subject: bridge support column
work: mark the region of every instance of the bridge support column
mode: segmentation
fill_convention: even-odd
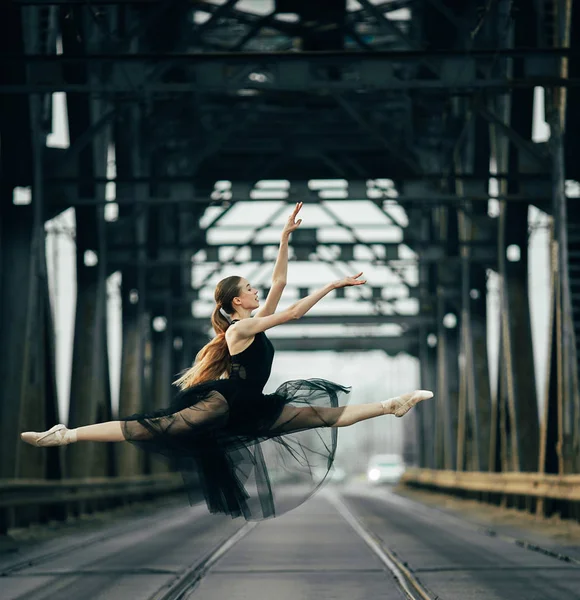
[[[419,466],[425,468],[436,468],[434,451],[435,445],[436,423],[436,399],[432,401],[421,403],[414,410],[419,409],[417,413],[417,441]],[[424,328],[419,337],[419,353],[421,388],[436,391],[437,383],[437,353],[436,348],[429,345],[429,335],[435,335]]]
[[[68,427],[77,427],[112,419],[108,371],[108,361],[106,341],[106,281],[103,270],[85,266],[81,250],[77,260],[77,297]],[[72,477],[83,477],[112,475],[112,446],[107,444],[87,443],[67,447],[67,476]],[[83,228],[77,221],[77,231],[82,232]]]
[[[173,363],[173,331],[171,315],[171,305],[169,301],[166,304],[167,308],[165,313],[166,323],[165,330],[159,331],[153,330],[151,334],[152,359],[151,364],[152,368],[151,403],[153,410],[167,407],[170,403],[173,394],[172,387],[172,382],[174,378]],[[168,472],[168,465],[160,460],[152,459],[150,466],[152,473]]]
[[[2,208],[0,227],[0,306],[0,334],[5,352],[0,367],[2,386],[2,401],[0,405],[0,478],[24,477],[29,478],[59,478],[61,473],[60,453],[56,448],[41,452],[21,442],[19,432],[25,430],[45,430],[59,421],[55,376],[54,334],[51,316],[44,250],[44,228],[34,224],[33,206],[12,206],[12,189],[3,188],[0,193]],[[34,195],[32,202],[38,201]]]
[[[504,203],[501,208],[499,227],[499,269],[501,284],[501,325],[500,342],[502,350],[502,359],[499,365],[501,371],[502,391],[498,394],[501,403],[505,402],[505,408],[502,413],[501,430],[506,440],[503,450],[506,454],[503,464],[509,470],[536,471],[538,466],[539,425],[528,291],[528,280],[527,223],[528,206],[508,206]],[[508,247],[513,257],[520,256],[518,261],[508,261]]]
[[[76,427],[111,420],[112,414],[107,345],[107,282],[108,270],[105,207],[101,205],[94,207],[79,207],[75,208],[77,254],[76,258],[77,296],[69,411],[69,427]],[[115,474],[114,445],[99,443],[67,446],[67,476],[73,477],[109,476]],[[71,162],[80,176],[105,178],[107,172],[108,147],[110,140],[110,131],[105,127],[95,134],[90,142]],[[71,140],[73,144],[83,135],[83,125],[98,119],[108,108],[103,101],[96,99],[88,101],[70,94],[67,98]],[[78,185],[78,196],[103,201],[106,196],[105,184],[101,183],[94,185]]]
[[[437,415],[438,419],[435,452],[438,468],[455,469],[457,461],[457,448],[459,393],[459,316],[457,308],[458,293],[457,286],[458,278],[456,268],[450,265],[440,264],[438,268],[437,303]],[[446,247],[448,256],[457,256],[458,245],[457,215],[447,208],[439,208],[438,213],[438,237]]]
[[[143,309],[136,284],[136,278],[131,276],[131,272],[124,272],[121,286],[122,304],[123,341],[119,403],[119,416],[123,417],[144,411],[144,395],[145,331],[148,326],[149,318]],[[145,463],[144,453],[131,444],[124,444],[119,447],[117,455],[119,475],[124,476],[143,474]]]
[[[457,194],[466,199],[458,213],[458,224],[460,244],[461,295],[460,382],[457,470],[488,471],[489,465],[491,402],[487,349],[486,306],[487,293],[486,276],[486,263],[482,262],[483,256],[479,256],[477,261],[473,260],[475,254],[485,248],[493,247],[496,242],[494,222],[488,217],[486,204],[470,201],[469,197],[484,196],[488,191],[487,177],[490,153],[488,124],[479,115],[474,115],[465,123],[466,131],[462,148],[456,152],[455,167],[457,174],[467,174],[479,176],[477,180],[457,180],[455,186]],[[492,257],[487,264],[494,265]]]
[[[15,206],[13,202],[13,189],[11,185],[1,185],[0,190],[0,333],[5,352],[0,365],[2,380],[2,400],[0,404],[0,477],[61,478],[61,453],[56,449],[41,453],[19,441],[19,432],[23,430],[43,430],[59,421],[55,375],[54,334],[50,307],[45,250],[43,165],[46,134],[42,127],[42,106],[40,97],[32,95],[28,103],[29,109],[32,153],[31,192],[31,205]],[[10,144],[12,129],[0,120],[4,143]],[[2,167],[7,162],[2,155]]]

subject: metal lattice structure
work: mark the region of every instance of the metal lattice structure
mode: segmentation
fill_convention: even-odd
[[[294,338],[278,339],[279,349],[382,349],[389,353],[407,352],[420,358],[422,386],[436,391],[437,401],[417,410],[418,465],[433,470],[580,473],[580,405],[578,383],[580,212],[565,191],[565,179],[580,179],[574,132],[578,131],[580,7],[571,1],[397,0],[254,1],[251,9],[236,0],[104,0],[97,3],[57,0],[14,0],[0,9],[0,80],[2,309],[0,327],[4,343],[2,421],[2,477],[50,478],[129,474],[149,469],[131,447],[116,454],[106,445],[67,449],[66,463],[56,449],[41,455],[17,444],[17,430],[48,428],[56,419],[53,339],[44,250],[44,223],[67,208],[75,207],[78,290],[69,423],[74,426],[111,417],[106,350],[106,278],[114,271],[122,271],[123,347],[120,411],[126,414],[163,405],[168,399],[171,374],[184,367],[205,339],[207,326],[191,316],[191,303],[200,297],[190,275],[197,255],[221,268],[236,263],[236,252],[245,248],[256,262],[264,261],[271,243],[211,243],[209,233],[233,207],[261,189],[261,201],[281,199],[259,187],[263,180],[286,181],[284,200],[323,204],[321,195],[307,183],[317,178],[346,180],[343,199],[370,201],[390,220],[389,205],[403,206],[408,219],[402,243],[417,255],[418,284],[406,286],[420,308],[415,316],[383,310],[389,291],[375,287],[364,300],[371,308],[367,314],[310,317],[315,323],[398,323],[404,332],[396,338],[316,338],[298,343]],[[546,413],[538,415],[527,285],[528,208],[531,204],[551,215],[553,226],[553,301]],[[404,277],[398,243],[359,239],[351,227],[351,242],[325,244],[311,228],[292,240],[296,260],[320,260],[340,269],[353,263],[357,247],[366,247],[369,262]],[[501,276],[501,338],[497,393],[490,387],[486,335],[486,272],[491,269]],[[54,92],[66,92],[70,145],[67,149],[47,148]],[[532,141],[534,89],[543,88],[550,140]],[[22,207],[13,202],[15,187],[31,188],[32,202]],[[106,219],[111,182],[115,187],[116,220]],[[151,317],[162,313],[167,318],[164,332],[151,329]],[[209,224],[199,225],[209,206],[221,209]],[[519,247],[519,262],[506,259],[508,246]],[[87,250],[98,255],[97,265],[84,264]],[[498,203],[498,217],[488,215],[490,197]],[[454,314],[458,326],[448,328],[443,319]],[[234,249],[233,259],[224,260],[222,249]],[[339,227],[349,226],[331,214]],[[116,171],[109,170],[112,152]]]

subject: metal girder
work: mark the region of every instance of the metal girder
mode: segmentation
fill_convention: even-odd
[[[372,253],[375,259],[381,260],[381,257],[377,253],[375,248],[371,245],[364,242],[359,238],[355,228],[352,227],[346,223],[332,210],[326,205],[322,203],[321,207],[325,213],[335,220],[335,223],[339,226],[349,231],[354,241],[358,245],[365,245]],[[395,276],[397,276],[404,285],[408,285],[404,274],[391,265],[387,265]]]
[[[87,7],[87,0],[12,0],[12,4],[19,6],[49,6],[53,5],[57,6],[61,5]],[[145,6],[163,4],[168,0],[99,0],[99,6]],[[384,13],[395,11],[408,6],[411,0],[386,0],[375,5]],[[185,4],[190,4],[194,8],[206,12],[214,13],[221,5],[215,4],[208,0],[180,0]],[[230,12],[234,17],[259,18],[260,15],[239,9],[235,9]],[[348,14],[360,14],[362,11],[359,9],[350,11]],[[285,21],[280,24],[287,24]]]
[[[258,92],[277,91],[332,92],[386,90],[441,90],[462,92],[480,89],[506,90],[516,87],[567,87],[580,85],[580,79],[564,78],[559,75],[558,67],[561,57],[567,55],[569,51],[557,49],[551,52],[541,50],[527,51],[498,51],[499,55],[485,51],[475,51],[467,55],[463,53],[409,51],[384,53],[380,52],[369,53],[335,52],[203,54],[108,54],[79,56],[47,55],[0,56],[1,61],[25,63],[29,66],[30,79],[27,84],[0,85],[0,93],[63,92],[94,93],[120,93],[140,96],[144,93],[237,92],[241,89],[251,89]],[[522,64],[522,74],[520,78],[485,77],[480,69],[491,59],[499,60],[503,58],[519,58]],[[151,77],[150,70],[168,61],[187,70],[187,80],[161,82]],[[425,79],[414,76],[399,77],[397,73],[401,68],[415,68],[427,58],[437,73]],[[88,77],[85,83],[67,82],[66,66],[81,64],[96,77]],[[127,75],[131,64],[140,65],[135,78],[128,80]],[[106,81],[102,79],[102,68],[106,65],[110,74]],[[264,77],[256,78],[253,73],[262,73]]]
[[[127,253],[121,253],[111,252],[109,256],[109,261],[112,268],[131,267],[142,267],[146,269],[155,269],[190,264],[194,265],[197,264],[181,258],[147,259],[138,259],[127,256]],[[415,266],[419,264],[436,264],[449,266],[459,264],[460,260],[460,256],[446,256],[442,253],[435,256],[422,256],[421,254],[416,258],[389,260],[367,260],[361,259],[357,260],[357,264],[363,265],[386,266],[392,266],[388,263],[393,263],[397,266]],[[483,253],[479,256],[475,255],[472,259],[473,262],[482,264],[491,268],[496,268],[497,258],[496,254],[490,251]],[[245,264],[248,260],[238,261],[231,260],[219,262],[220,270],[225,266]]]
[[[500,231],[498,252],[500,277],[502,283],[500,291],[501,309],[500,343],[503,351],[503,358],[498,364],[506,385],[500,398],[504,408],[501,427],[507,442],[504,446],[505,470],[530,471],[536,470],[538,466],[539,434],[539,426],[531,325],[531,319],[528,294],[527,231],[527,212],[503,206],[500,215]],[[518,244],[521,249],[521,260],[517,263],[509,263],[506,258],[506,248],[511,244]]]
[[[290,246],[294,248],[312,248],[313,253],[317,247],[326,247],[350,250],[358,246],[365,247],[373,246],[386,248],[386,258],[372,258],[369,262],[394,261],[403,261],[404,259],[394,258],[398,253],[398,248],[405,242],[386,242],[382,240],[366,240],[362,242],[335,242],[327,241],[303,242],[299,241],[290,241]],[[239,242],[208,243],[200,239],[193,247],[159,246],[159,250],[164,251],[192,249],[192,253],[200,250],[226,248],[252,248],[265,249],[279,246],[279,242],[263,242],[257,243],[253,241]],[[459,257],[459,255],[450,255],[444,242],[418,243],[413,245],[422,259],[428,261],[451,260]],[[473,260],[478,261],[495,259],[496,246],[487,241],[463,241],[458,243],[458,252],[463,248],[470,248]],[[147,244],[129,243],[115,243],[114,241],[109,244],[110,253],[109,257],[112,262],[119,260],[124,263],[124,259],[134,259],[132,252],[147,248]],[[174,263],[176,259],[172,258],[164,258],[157,261],[151,260],[145,261],[152,264],[156,262],[163,263]],[[196,261],[188,257],[187,262],[195,263]]]
[[[430,4],[435,8],[451,23],[455,26],[458,31],[464,31],[466,25],[463,19],[462,19],[455,14],[453,10],[448,7],[443,0],[424,0],[429,4]]]
[[[510,181],[525,181],[536,186],[551,181],[551,171],[530,173],[510,173],[506,172],[478,174],[455,174],[451,172],[440,172],[426,173],[416,177],[400,177],[395,173],[388,173],[376,174],[373,178],[391,178],[399,188],[427,181],[476,181],[483,182],[492,179]],[[48,172],[45,179],[46,185],[71,186],[92,183],[107,183],[111,181],[118,183],[170,184],[175,183],[194,183],[202,196],[212,191],[216,180],[209,180],[202,177],[186,176],[167,176],[163,175],[155,176],[119,176],[112,179],[98,176],[90,177],[81,175],[77,177],[52,176]],[[248,199],[249,193],[254,187],[256,180],[232,179],[232,198],[227,198],[227,201],[234,200]],[[299,193],[304,196],[310,195],[313,199],[319,199],[318,195],[308,188],[308,180],[300,181],[293,178],[292,182],[299,188]],[[488,199],[494,197],[498,199],[523,197],[523,194],[516,194],[486,195],[466,195],[467,199]],[[435,192],[428,197],[447,199],[457,198],[457,194]],[[366,184],[366,180],[360,179],[350,179],[349,186]],[[361,199],[359,187],[357,191],[356,199]],[[327,198],[333,201],[338,201],[342,198]],[[398,197],[392,197],[391,200],[398,200]]]
[[[62,6],[60,5],[70,6],[87,7],[87,3],[86,0],[11,0],[11,4],[18,6]],[[99,0],[99,6],[145,6],[165,4],[168,0]],[[197,4],[198,0],[183,0],[191,4]]]
[[[265,229],[267,229],[284,210],[285,207],[281,207],[273,213],[267,221],[260,226],[254,229],[251,238],[247,243],[252,247],[256,247],[255,240],[258,234]],[[218,266],[214,268],[211,272],[205,275],[206,279],[211,277],[218,272],[227,265],[227,261],[218,261]],[[278,243],[274,244],[271,246],[278,246]]]
[[[549,154],[536,144],[524,138],[520,135],[511,127],[505,123],[490,109],[477,102],[476,106],[478,114],[496,127],[516,146],[534,160],[539,167],[545,168],[549,167],[551,163]]]
[[[63,197],[58,195],[48,207],[49,210],[64,210],[69,207],[92,206],[115,204],[122,206],[145,205],[163,205],[167,206],[184,204],[223,205],[229,209],[238,202],[287,202],[302,201],[306,204],[311,203],[329,201],[335,202],[370,201],[376,204],[378,199],[362,198],[358,196],[348,196],[344,198],[310,199],[297,195],[291,198],[282,200],[272,197],[255,200],[246,196],[228,200],[216,200],[206,196],[196,196],[192,198],[136,197],[118,197],[113,201],[83,198],[74,199],[69,195]],[[448,194],[435,194],[431,196],[408,196],[402,195],[396,198],[389,198],[379,199],[380,204],[405,206],[418,205],[436,206],[445,205],[462,205],[468,202],[477,202],[486,203],[490,200],[499,200],[511,203],[545,204],[550,202],[551,198],[545,194],[541,194],[539,189],[531,190],[538,193],[528,195],[518,194],[495,196],[490,195],[465,197]],[[365,225],[356,224],[357,229]]]
[[[376,125],[369,121],[345,98],[339,95],[335,95],[334,98],[338,105],[357,123],[372,137],[378,140],[388,152],[397,159],[402,161],[415,173],[421,173],[421,168],[415,158],[406,148],[396,147],[378,130]]]
[[[201,39],[202,35],[213,28],[221,17],[227,16],[239,1],[240,0],[227,0],[222,4],[216,6],[209,19],[203,23],[196,25],[191,32],[195,39]]]
[[[398,38],[407,46],[408,41],[406,37],[395,23],[386,17],[385,17],[384,13],[368,0],[358,0],[364,11],[374,17],[380,30],[382,30],[387,35],[391,34]]]
[[[126,416],[136,413],[146,411],[146,405],[147,394],[144,377],[145,349],[144,337],[148,330],[147,326],[149,318],[145,312],[141,301],[135,305],[130,302],[129,291],[136,283],[137,277],[132,273],[131,281],[127,281],[131,274],[123,272],[121,299],[122,298],[123,333],[119,405],[119,414]],[[144,464],[144,457],[134,445],[126,444],[120,450],[117,457],[118,465],[118,475],[125,476],[142,472]]]
[[[81,134],[76,138],[73,142],[59,157],[59,165],[65,165],[76,158],[94,139],[117,115],[117,109],[111,109],[94,122]],[[51,169],[55,167],[52,164]]]
[[[362,326],[378,326],[388,324],[394,324],[399,325],[404,328],[412,328],[422,326],[430,326],[434,325],[434,317],[427,315],[386,315],[382,314],[372,315],[355,315],[341,314],[339,315],[321,315],[305,316],[298,320],[289,321],[286,325],[340,325],[351,326],[355,325]],[[200,331],[211,328],[211,326],[209,318],[194,317],[190,319],[182,319],[177,321],[176,326],[184,328],[188,328]]]
[[[395,355],[403,352],[415,355],[418,340],[416,335],[406,334],[402,336],[390,337],[369,336],[365,337],[361,336],[353,337],[324,337],[320,336],[307,338],[275,337],[270,338],[277,351],[318,351],[351,352],[381,350],[390,355]]]

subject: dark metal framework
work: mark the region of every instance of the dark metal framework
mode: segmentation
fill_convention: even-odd
[[[422,386],[435,389],[438,400],[416,411],[416,461],[422,468],[577,473],[580,444],[577,342],[580,326],[578,310],[578,211],[564,193],[564,178],[580,179],[573,132],[578,123],[580,11],[573,1],[396,0],[381,2],[359,0],[360,9],[347,11],[345,0],[275,0],[272,11],[240,11],[235,0],[104,0],[95,4],[77,0],[16,0],[0,8],[0,79],[2,308],[0,330],[11,355],[1,365],[6,397],[1,408],[2,477],[46,477],[128,474],[153,468],[129,447],[114,458],[109,448],[95,446],[81,456],[72,447],[63,466],[57,452],[40,457],[17,445],[15,431],[52,425],[56,412],[52,334],[44,252],[44,222],[70,206],[76,207],[78,291],[70,415],[72,425],[110,417],[106,345],[106,277],[117,268],[123,272],[123,358],[120,409],[124,414],[166,403],[171,374],[184,367],[205,338],[204,324],[191,318],[191,303],[200,293],[190,285],[196,254],[203,250],[218,270],[238,259],[224,260],[206,235],[237,202],[249,201],[263,179],[288,181],[285,201],[325,202],[307,183],[313,179],[340,179],[348,182],[342,199],[371,201],[392,221],[388,206],[403,205],[409,217],[402,242],[417,253],[418,285],[408,285],[396,245],[360,240],[355,229],[331,214],[335,224],[351,234],[352,243],[320,244],[315,233],[293,242],[295,258],[325,261],[338,271],[351,266],[357,246],[370,250],[370,263],[390,268],[420,303],[419,315],[402,316],[393,311],[384,290],[374,289],[360,299],[370,307],[367,315],[341,315],[343,323],[399,322],[405,333],[398,338],[278,340],[279,348],[352,350],[375,347],[390,353],[406,351],[420,358]],[[544,414],[538,417],[527,285],[528,208],[534,204],[553,218],[553,295],[550,373]],[[497,389],[490,387],[486,335],[486,270],[498,271],[501,283],[501,342]],[[51,93],[66,92],[71,147],[65,150],[45,147],[51,127]],[[535,87],[544,89],[551,138],[539,144],[531,139]],[[105,221],[106,185],[115,181],[118,220]],[[15,186],[32,188],[32,204],[15,207],[12,198]],[[224,210],[204,229],[199,220],[210,205]],[[266,245],[247,242],[254,260],[262,261]],[[116,176],[109,177],[106,164],[111,146],[115,152]],[[151,317],[166,316],[166,330],[153,331]],[[507,261],[505,249],[519,246],[520,262]],[[96,268],[83,264],[87,249],[99,256]],[[490,197],[498,201],[499,217],[487,215]],[[448,313],[456,316],[457,327],[445,326]],[[336,317],[316,317],[318,323],[335,323]],[[280,201],[280,195],[262,196],[260,200]],[[215,186],[226,179],[230,188]]]

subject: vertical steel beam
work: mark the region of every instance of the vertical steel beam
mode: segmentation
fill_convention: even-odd
[[[501,335],[504,364],[499,366],[505,370],[511,439],[510,454],[511,468],[515,470],[537,471],[538,461],[539,428],[530,315],[528,296],[527,206],[509,206],[501,203],[498,241],[499,267],[501,282]],[[506,257],[508,247],[513,245],[519,248],[521,259],[517,262],[509,262]]]
[[[145,322],[146,316],[139,303],[136,273],[127,270],[123,274],[121,287],[122,309],[122,343],[121,374],[119,400],[119,416],[129,416],[143,411],[144,379],[144,330],[149,324]],[[117,451],[118,471],[120,476],[126,476],[135,475],[143,472],[144,464],[144,455],[135,447],[129,444],[123,444]]]
[[[459,397],[459,364],[458,360],[459,342],[459,317],[456,306],[457,284],[458,279],[455,267],[440,263],[437,267],[437,318],[438,328],[437,337],[438,381],[437,391],[439,399],[438,410],[439,426],[442,430],[443,454],[443,464],[445,469],[455,469],[457,461],[457,444]],[[458,256],[458,226],[456,210],[441,206],[437,211],[437,230],[438,238],[446,247],[447,256]],[[455,316],[457,323],[447,328],[445,316],[449,314]]]
[[[419,466],[427,468],[436,468],[435,452],[437,429],[437,408],[439,400],[436,396],[433,401],[418,405],[417,431],[419,452]],[[437,366],[436,331],[432,328],[422,327],[419,336],[419,361],[421,385],[422,389],[437,391]],[[433,265],[422,263],[419,267],[420,309],[421,314],[429,314],[434,315],[436,311],[433,300],[436,290]],[[425,208],[409,211],[409,223],[416,225],[416,230],[410,232],[411,236],[427,244],[431,243],[433,232],[432,211]],[[430,190],[424,187],[418,192],[429,194]],[[406,233],[410,231],[408,227]]]
[[[576,427],[575,398],[577,391],[577,363],[569,272],[568,237],[568,228],[567,201],[564,189],[565,182],[563,168],[563,136],[559,116],[561,112],[554,107],[551,120],[551,144],[554,160],[554,188],[553,207],[555,240],[553,246],[557,279],[555,315],[556,319],[557,367],[558,440],[557,447],[559,467],[558,473],[575,473],[576,459],[574,448],[574,435]]]
[[[76,427],[110,419],[111,415],[106,333],[106,253],[104,249],[103,230],[105,225],[103,206],[94,210],[77,210],[77,295],[69,412],[69,427]],[[110,475],[111,454],[112,450],[110,445],[91,443],[81,446],[73,445],[67,448],[68,475],[72,477],[101,476]],[[90,251],[97,252],[98,265],[88,267],[85,262],[85,253]],[[106,156],[106,146],[100,149]]]
[[[435,435],[437,399],[433,401],[422,403],[415,408],[419,408],[417,422],[417,445],[419,449],[418,455],[419,461],[419,466],[425,468],[435,468]],[[419,344],[419,354],[421,385],[422,389],[432,390],[436,391],[437,383],[437,353],[435,348],[430,347],[427,341],[429,334],[435,334],[422,327]]]
[[[150,317],[147,310],[147,281],[144,266],[128,268],[122,272],[122,316],[123,338],[119,403],[119,416],[127,416],[137,413],[147,412],[151,400],[150,379],[147,372],[149,359],[146,353],[149,347]],[[117,176],[138,176],[142,174],[147,158],[147,151],[142,124],[143,113],[138,106],[121,121],[117,122],[115,138]],[[131,230],[130,237],[138,246],[136,257],[141,264],[147,257],[146,247],[149,218],[148,206],[140,205],[125,209],[124,216],[132,220],[134,225]],[[149,459],[137,448],[127,443],[118,448],[117,456],[120,476],[128,476],[145,472],[149,464]],[[141,183],[130,191],[141,199],[146,198],[150,192],[149,186]],[[117,187],[117,194],[124,193],[124,184]]]
[[[152,409],[155,410],[167,407],[170,403],[172,392],[172,387],[171,383],[174,375],[173,368],[173,331],[171,298],[168,294],[165,304],[165,308],[164,315],[166,319],[166,328],[162,331],[157,331],[153,330],[151,335],[152,355],[152,383],[151,387],[152,393]],[[160,460],[153,459],[151,462],[151,470],[154,474],[168,471],[168,465]]]
[[[27,101],[21,100],[25,108],[0,119],[0,131],[3,147],[31,149],[30,164],[19,174],[25,176],[22,180],[31,183],[31,204],[27,206],[14,206],[12,185],[3,185],[0,189],[0,332],[5,349],[0,371],[4,383],[0,405],[0,477],[14,477],[59,478],[61,474],[60,453],[56,448],[47,453],[34,453],[34,449],[22,444],[18,434],[24,429],[43,429],[54,424],[58,417],[54,363],[54,335],[50,310],[45,250],[43,165],[47,132],[46,105],[42,96],[32,95]],[[25,14],[3,9],[0,36],[11,52],[41,52],[37,7],[30,7]],[[1,152],[1,171],[11,173],[8,152]],[[16,73],[8,69],[5,75],[26,81],[28,74],[25,70]],[[23,138],[22,131],[30,133],[30,139]],[[14,29],[3,32],[4,27]],[[7,120],[19,117],[15,122]]]
[[[501,347],[501,359],[498,366],[500,383],[498,393],[499,423],[503,441],[501,463],[504,469],[513,470],[536,471],[538,466],[539,428],[537,399],[535,382],[530,313],[528,298],[528,281],[527,222],[528,208],[526,204],[515,206],[501,200],[498,227],[498,269],[500,277]],[[515,90],[508,96],[497,98],[492,111],[502,123],[510,126],[521,139],[530,140],[533,114],[533,92],[525,90]],[[492,122],[490,126],[493,154],[498,171],[525,172],[536,170],[536,165],[529,161],[528,155],[506,137],[504,131]],[[505,44],[519,46],[536,44],[536,21],[534,17],[535,8],[531,3],[525,6],[520,19],[514,23],[506,13]],[[505,62],[507,75],[522,76],[522,66],[519,60]],[[520,189],[517,184],[501,182],[500,193],[525,193],[525,188]],[[519,260],[511,261],[506,258],[508,246],[513,246],[512,251],[519,251]]]
[[[460,363],[461,374],[457,469],[487,470],[489,463],[491,405],[487,351],[486,310],[486,275],[483,266],[471,263],[472,243],[494,244],[493,229],[485,207],[466,200],[458,212],[460,238],[463,243],[461,250],[461,342]],[[473,114],[466,124],[466,132],[462,146],[456,149],[455,172],[464,174],[487,173],[489,166],[489,150],[487,125]],[[468,181],[457,180],[456,189],[459,196],[485,195],[488,189],[481,189],[481,184]]]
[[[21,443],[18,433],[23,430],[43,430],[58,422],[58,414],[54,368],[54,333],[52,328],[44,246],[44,230],[42,218],[42,179],[39,172],[42,167],[42,135],[37,122],[32,129],[34,139],[34,182],[32,188],[32,205],[15,207],[12,203],[12,189],[7,186],[3,187],[0,200],[2,201],[0,239],[1,276],[0,281],[0,332],[6,351],[0,364],[0,372],[4,381],[0,411],[1,432],[0,441],[0,477],[60,477],[60,452],[34,453],[34,449]],[[38,101],[31,101],[31,108],[38,115]],[[32,119],[38,119],[33,113]]]
[[[69,427],[76,427],[111,419],[110,388],[108,373],[106,310],[107,297],[106,292],[107,261],[104,208],[102,204],[94,208],[76,208],[77,276],[77,295],[69,412]],[[68,475],[72,477],[102,476],[113,475],[113,444],[88,443],[82,446],[72,445],[67,448]],[[73,145],[92,124],[100,121],[102,116],[111,109],[98,99],[89,99],[69,94],[67,98],[70,136]],[[86,178],[95,177],[106,178],[108,146],[110,138],[110,127],[102,127],[94,136],[91,143],[78,153],[74,167]],[[79,13],[72,30],[70,24],[63,24],[63,52],[83,52],[102,43],[102,36],[94,29],[99,27],[83,13],[87,19],[84,23]],[[105,200],[105,185],[79,185],[78,196]],[[81,80],[87,76],[82,69],[72,75]],[[96,255],[96,265],[86,260],[91,252]]]
[[[565,167],[571,164],[565,162],[566,152],[565,143],[572,146],[574,135],[566,136],[568,93],[564,88],[551,90],[547,95],[548,120],[550,124],[551,136],[549,143],[553,161],[553,199],[555,272],[556,276],[555,328],[557,365],[557,393],[558,437],[557,448],[559,473],[575,473],[580,469],[580,398],[578,364],[578,342],[576,338],[579,331],[578,318],[573,309],[577,308],[574,296],[579,286],[575,268],[578,261],[575,255],[578,244],[577,237],[580,230],[580,219],[576,216],[577,210],[568,211],[568,204],[573,205],[574,200],[565,198]],[[575,38],[580,26],[580,15],[577,9],[572,15],[572,3],[565,0],[556,3],[556,18],[555,44],[564,47],[570,46],[572,25],[575,25]],[[561,60],[559,75],[567,78],[570,68],[578,70],[577,61],[570,64],[567,58]],[[573,165],[570,170],[577,173]]]

